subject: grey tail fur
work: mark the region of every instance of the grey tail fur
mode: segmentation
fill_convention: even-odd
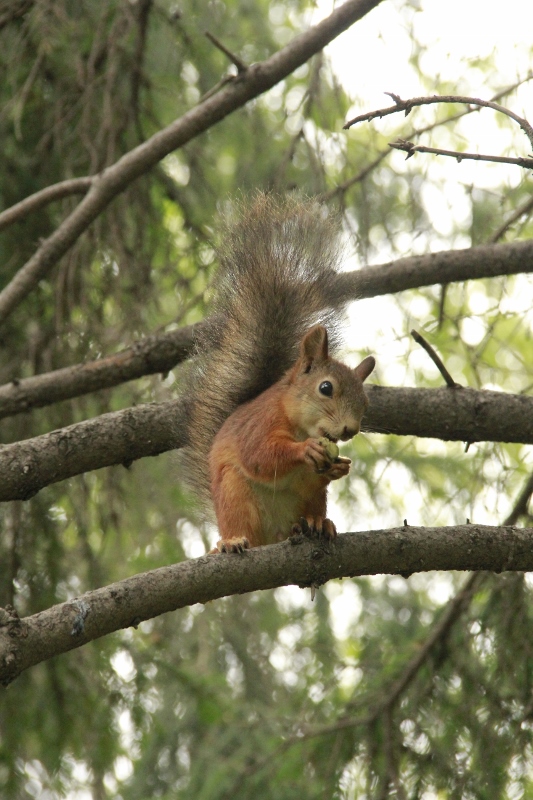
[[[188,404],[188,445],[185,452],[187,478],[202,503],[209,507],[209,479],[207,458],[213,439],[227,417],[241,404],[253,398],[277,381],[297,360],[300,341],[311,326],[320,323],[327,326],[330,344],[334,347],[338,340],[338,330],[346,300],[336,288],[336,277],[342,258],[339,220],[314,200],[259,193],[240,202],[235,220],[226,224],[218,254],[220,266],[215,285],[216,296],[212,314],[206,322],[198,339],[195,370],[185,400]]]

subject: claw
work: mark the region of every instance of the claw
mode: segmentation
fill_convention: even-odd
[[[321,537],[323,530],[323,521],[322,517],[317,517],[312,520],[312,529],[318,534],[319,538]]]
[[[250,548],[249,540],[245,537],[237,538],[226,540],[220,540],[217,544],[217,549],[219,553],[243,553],[245,550]]]
[[[334,539],[337,535],[336,525],[331,521],[333,520],[325,519],[323,521],[323,533],[324,537],[328,540]]]
[[[294,535],[302,534],[308,537],[316,536],[329,542],[337,536],[336,526],[332,521],[326,518],[309,516],[300,518],[298,523],[294,524],[291,529],[291,534]]]

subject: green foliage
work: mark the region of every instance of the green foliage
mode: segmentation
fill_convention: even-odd
[[[455,575],[416,575],[409,579],[376,577],[327,585],[311,604],[309,592],[289,588],[192,607],[94,643],[25,672],[0,696],[0,796],[15,800],[43,797],[224,800],[326,798],[532,798],[533,604],[528,576],[487,576],[449,634],[440,638],[396,695],[397,683],[423,648],[463,578]],[[320,55],[266,94],[172,155],[119,196],[4,326],[0,383],[115,353],[141,336],[202,319],[208,303],[218,211],[236,194],[266,188],[323,195],[343,212],[349,249],[363,263],[381,262],[414,252],[486,243],[531,194],[528,181],[487,188],[461,184],[462,177],[421,158],[405,161],[387,147],[396,136],[417,139],[416,129],[443,119],[435,135],[457,150],[468,139],[450,106],[404,119],[389,133],[374,124],[340,131],[357,98],[348,96],[325,55]],[[199,102],[228,72],[228,58],[203,35],[206,28],[248,65],[264,59],[308,25],[312,6],[302,0],[216,0],[212,2],[26,2],[0,5],[0,130],[3,158],[0,174],[0,208],[6,208],[52,183],[98,172]],[[13,604],[23,616],[121,578],[205,552],[213,533],[201,527],[181,486],[174,454],[88,474],[47,488],[30,501],[0,507],[0,605]],[[353,480],[339,488],[338,501],[352,525],[367,528],[399,524],[448,524],[468,518],[495,523],[505,518],[531,469],[530,449],[517,445],[438,443],[375,434],[358,438],[352,447]],[[531,285],[523,276],[407,292],[380,308],[380,330],[373,332],[381,382],[441,386],[441,377],[408,336],[412,327],[422,328],[458,382],[470,386],[531,393],[531,308],[523,304]],[[178,368],[167,378],[151,377],[0,422],[2,443],[29,437],[138,402],[169,399],[186,379]],[[72,196],[48,205],[0,232],[0,282],[3,287],[76,204]],[[423,68],[428,50],[416,40],[416,4],[400,4],[412,37],[411,64],[423,92],[467,92]],[[452,183],[460,189],[469,213],[434,217],[427,193],[444,201]],[[508,240],[533,234],[530,208],[501,235]],[[494,58],[480,57],[467,63],[496,91]],[[358,327],[358,347],[370,347],[368,323]]]

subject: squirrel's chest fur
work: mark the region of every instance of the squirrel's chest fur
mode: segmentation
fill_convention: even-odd
[[[227,457],[229,453],[226,449],[226,458],[218,463],[213,482],[213,496],[219,521],[227,517],[227,512],[232,512],[234,535],[244,533],[253,544],[268,544],[283,540],[289,536],[293,525],[298,522],[302,516],[308,516],[315,508],[317,514],[325,515],[326,491],[323,478],[311,475],[305,466],[296,466],[287,475],[256,480],[243,468],[242,463]]]
[[[255,400],[240,408],[228,418],[214,439],[209,456],[211,491],[219,527],[235,536],[243,535],[251,541],[252,545],[273,543],[289,537],[293,525],[309,515],[321,516],[325,514],[327,479],[311,471],[308,466],[293,459],[287,452],[296,445],[299,437],[290,430],[282,413],[280,404],[275,402],[277,390],[273,387]]]
[[[259,482],[247,479],[248,485],[254,497],[260,512],[262,536],[264,543],[271,543],[286,538],[290,534],[292,526],[299,521],[301,517],[307,515],[310,502],[316,498],[317,493],[322,493],[324,497],[324,514],[325,512],[325,489],[322,481],[316,476],[309,476],[309,470],[302,466],[293,468],[290,474],[267,481]]]

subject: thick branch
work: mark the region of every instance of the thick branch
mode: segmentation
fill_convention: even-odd
[[[128,465],[134,460],[183,446],[185,442],[184,410],[179,400],[160,404],[152,403],[111,413],[33,438],[0,447],[0,501],[30,498],[45,486],[94,469],[123,463]],[[462,388],[417,389],[368,386],[367,391],[371,402],[363,423],[364,430],[471,442],[494,441],[533,443],[533,397]]]
[[[533,272],[533,240],[501,244],[483,245],[466,249],[452,250],[402,258],[387,264],[365,268],[356,272],[346,273],[340,277],[349,293],[358,291],[358,297],[367,298],[425,286],[498,276]]]
[[[187,326],[171,332],[148,337],[136,342],[130,347],[114,355],[96,361],[65,368],[24,379],[17,380],[0,387],[0,419],[33,409],[46,406],[56,402],[114,386],[147,375],[167,372],[190,355],[194,344],[194,333],[196,326]]]
[[[207,556],[151,571],[87,593],[81,597],[20,620],[10,610],[0,611],[0,681],[7,684],[28,667],[110,633],[173,610],[227,596],[293,584],[303,587],[320,585],[331,579],[385,573],[406,576],[418,571],[451,570],[527,571],[533,569],[533,530],[471,525],[443,528],[401,528],[345,534],[328,545],[299,536],[271,546],[251,549],[242,554]]]
[[[88,471],[111,465],[121,464],[128,466],[137,459],[158,454],[184,446],[184,426],[183,411],[178,401],[159,404],[152,403],[110,413],[39,436],[9,445],[0,446],[0,500],[29,499],[45,486]]]
[[[72,213],[42,245],[0,294],[0,324],[71,247],[92,222],[118,194],[137,178],[148,171],[167,155],[208,129],[240,107],[269,89],[292,72],[378,4],[382,0],[348,0],[327,18],[295,39],[288,45],[265,61],[253,65],[240,74],[217,93],[207,98],[180,118],[125,155],[93,179],[90,190]]]
[[[39,376],[17,380],[0,387],[0,419],[9,416],[104,388],[108,388],[145,375],[168,371],[189,355],[193,344],[193,327],[140,340],[121,353],[97,361],[62,369]],[[420,256],[413,256],[339,275],[346,298],[351,299],[373,297],[428,285],[503,275],[533,272],[533,241],[518,242],[433,253]]]
[[[533,443],[533,397],[474,389],[467,387],[424,389],[382,387],[375,385],[367,387],[370,405],[363,421],[363,428],[370,431],[467,442],[491,441]]]

